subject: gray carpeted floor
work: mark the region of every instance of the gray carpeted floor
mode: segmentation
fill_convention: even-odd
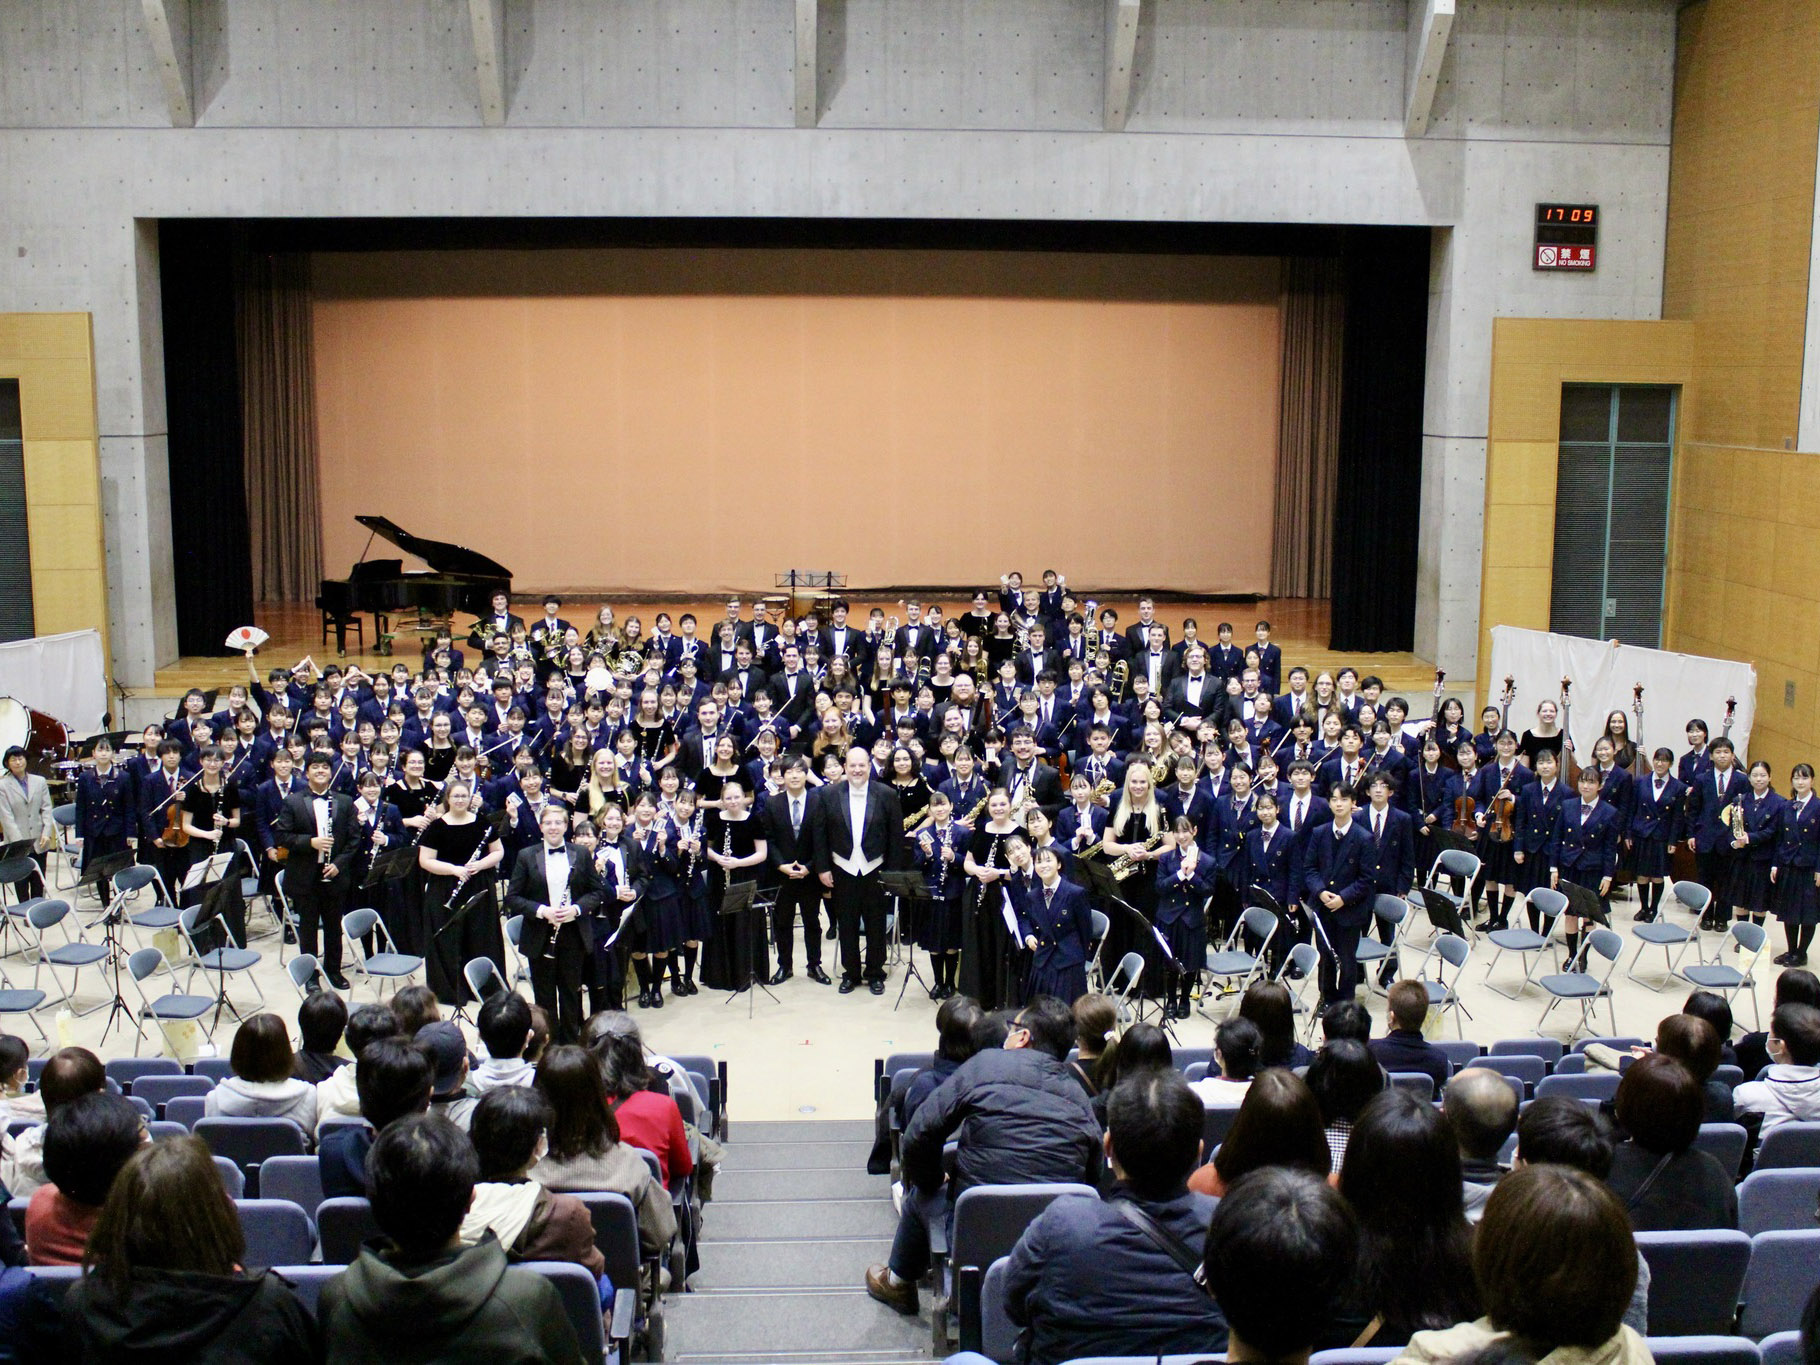
[[[872,1134],[869,1122],[799,1122],[734,1124],[712,1202],[705,1208],[700,1268],[689,1293],[668,1298],[666,1359],[694,1365],[810,1365],[886,1365],[929,1358],[928,1320],[903,1317],[869,1299],[862,1284],[866,1266],[886,1260],[896,1223],[886,1178],[863,1174]]]

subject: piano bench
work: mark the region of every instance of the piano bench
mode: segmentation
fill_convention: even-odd
[[[353,632],[359,642],[360,649],[364,652],[364,620],[357,614],[351,614],[345,618],[338,619],[333,612],[323,610],[321,620],[323,645],[327,646],[331,632],[335,634],[338,653],[346,654],[346,636],[349,631]]]

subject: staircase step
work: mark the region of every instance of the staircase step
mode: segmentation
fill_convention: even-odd
[[[890,1236],[863,1236],[846,1239],[802,1240],[704,1240],[701,1249],[701,1270],[689,1281],[696,1290],[740,1288],[849,1288],[863,1284],[867,1267],[887,1261],[891,1245]]]
[[[874,1126],[871,1120],[804,1120],[758,1122],[732,1122],[729,1127],[729,1142],[735,1143],[747,1141],[762,1142],[872,1141]]]
[[[752,1201],[790,1201],[853,1198],[870,1198],[884,1201],[889,1208],[890,1182],[888,1177],[867,1175],[863,1168],[809,1169],[786,1165],[780,1167],[729,1172],[715,1181],[716,1206],[722,1198]]]
[[[703,1250],[721,1240],[758,1239],[815,1241],[835,1237],[876,1236],[888,1239],[894,1234],[898,1221],[889,1197],[823,1200],[810,1199],[790,1203],[765,1200],[715,1200],[705,1207],[703,1218]]]
[[[667,1311],[666,1354],[676,1360],[746,1356],[782,1362],[800,1356],[824,1362],[864,1358],[882,1353],[897,1359],[924,1357],[931,1334],[926,1318],[907,1318],[870,1299],[862,1287],[833,1290],[701,1290],[672,1300]]]
[[[804,1352],[780,1353],[771,1351],[737,1354],[687,1352],[680,1355],[666,1352],[669,1361],[691,1365],[904,1365],[929,1359],[928,1352],[916,1353],[895,1351],[826,1353],[822,1352]]]
[[[872,1145],[871,1137],[861,1140],[839,1140],[800,1142],[776,1141],[746,1141],[727,1144],[723,1149],[724,1157],[720,1167],[721,1179],[727,1179],[729,1174],[746,1170],[796,1168],[806,1170],[844,1169],[864,1170]]]

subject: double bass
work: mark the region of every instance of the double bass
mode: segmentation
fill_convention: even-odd
[[[1561,778],[1570,792],[1576,790],[1580,767],[1575,756],[1573,738],[1571,732],[1571,695],[1572,679],[1564,675],[1561,680],[1560,706],[1562,714],[1561,723],[1562,736],[1561,765]]]

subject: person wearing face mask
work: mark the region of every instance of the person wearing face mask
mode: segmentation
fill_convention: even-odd
[[[606,1262],[596,1246],[591,1217],[585,1204],[573,1195],[553,1192],[530,1178],[529,1171],[547,1154],[551,1109],[543,1095],[531,1086],[503,1086],[487,1092],[473,1109],[468,1131],[479,1160],[479,1177],[459,1236],[464,1245],[473,1246],[491,1232],[512,1259],[520,1261],[564,1261],[580,1264],[596,1277],[603,1275]]]

